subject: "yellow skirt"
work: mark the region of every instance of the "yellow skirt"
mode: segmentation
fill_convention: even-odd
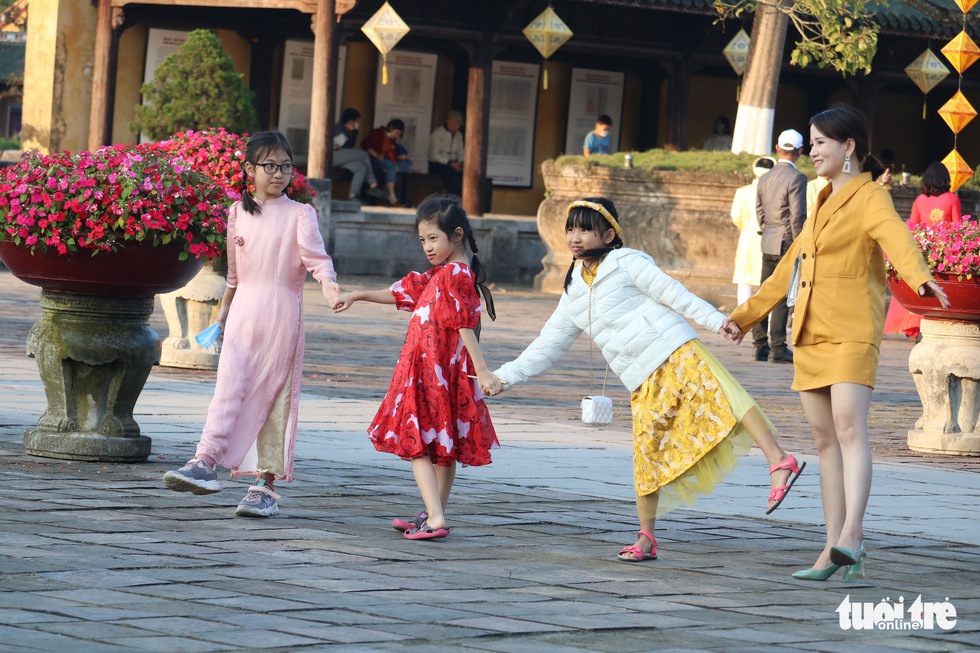
[[[710,493],[735,467],[740,456],[747,452],[753,441],[740,422],[751,408],[759,410],[769,428],[774,428],[754,400],[699,340],[695,339],[678,348],[631,396],[634,439],[634,475],[636,494],[641,496],[660,491],[658,514],[664,514],[683,504],[692,505],[700,495]]]
[[[798,391],[812,390],[830,386],[839,383],[853,383],[873,387],[875,383],[879,358],[879,348],[872,343],[850,342],[836,343],[822,342],[809,345],[799,345],[794,348],[794,378],[791,389]]]

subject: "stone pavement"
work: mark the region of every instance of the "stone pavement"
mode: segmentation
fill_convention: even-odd
[[[734,347],[710,333],[703,340],[759,400],[779,429],[785,447],[808,461],[807,470],[779,511],[763,516],[768,483],[764,459],[754,450],[716,493],[659,521],[660,559],[635,565],[615,561],[615,554],[634,534],[627,392],[611,387],[618,414],[613,427],[594,429],[577,422],[577,402],[589,387],[587,345],[581,341],[546,377],[489,401],[502,446],[490,467],[461,469],[449,515],[454,533],[446,541],[409,542],[389,527],[391,517],[415,515],[420,506],[408,464],[373,451],[363,432],[381,398],[404,335],[407,316],[385,307],[360,304],[339,317],[324,308],[315,283],[307,286],[307,342],[296,483],[282,486],[282,516],[266,520],[236,519],[233,511],[247,484],[229,481],[223,493],[201,497],[164,491],[161,476],[190,457],[206,413],[215,374],[155,367],[137,406],[137,422],[153,440],[153,454],[145,464],[82,463],[34,458],[23,453],[22,436],[43,411],[44,397],[34,362],[23,355],[27,330],[40,314],[37,290],[0,271],[0,477],[5,505],[0,521],[0,651],[441,651],[518,653],[680,651],[953,651],[980,649],[979,460],[920,456],[904,449],[905,434],[920,406],[906,365],[910,342],[886,338],[870,422],[877,467],[867,522],[868,578],[860,583],[795,581],[788,574],[811,564],[823,541],[817,459],[795,394],[789,390],[792,367],[751,361],[751,347]],[[556,298],[510,287],[495,289],[498,322],[485,325],[482,345],[492,366],[510,359],[531,339],[553,308]],[[925,602],[952,602],[958,618],[953,630],[843,630],[836,609],[844,602],[914,601],[919,594]],[[383,287],[387,280],[342,279],[351,286]],[[165,336],[165,322],[158,312],[152,325]]]

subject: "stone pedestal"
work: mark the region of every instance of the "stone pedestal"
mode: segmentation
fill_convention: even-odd
[[[161,366],[196,369],[217,369],[220,351],[220,340],[209,348],[202,348],[194,337],[213,323],[217,318],[218,307],[225,288],[225,279],[220,268],[206,264],[197,275],[184,287],[176,291],[160,295],[160,301],[169,326],[169,336],[163,341],[160,360]]]
[[[155,305],[152,297],[111,298],[43,291],[41,296],[42,318],[33,325],[27,340],[28,354],[36,358],[47,400],[47,407],[35,428],[26,432],[24,442],[27,452],[36,456],[89,461],[143,461],[150,454],[151,438],[142,435],[133,415],[135,404],[153,365],[159,360],[160,346],[158,334],[147,323]]]
[[[923,453],[980,456],[980,425],[978,421],[980,409],[980,323],[962,322],[926,318],[921,321],[922,341],[911,350],[909,364],[923,407],[923,413],[907,436],[910,449]]]

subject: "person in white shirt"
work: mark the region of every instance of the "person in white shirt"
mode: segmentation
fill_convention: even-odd
[[[432,132],[430,137],[428,154],[429,168],[430,173],[441,176],[447,192],[458,196],[462,194],[462,178],[465,150],[462,131],[463,117],[459,111],[453,110],[448,113],[445,123]]]

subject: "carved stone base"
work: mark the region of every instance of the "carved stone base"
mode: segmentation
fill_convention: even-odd
[[[206,264],[197,275],[184,287],[176,291],[159,296],[169,326],[169,336],[163,341],[160,362],[161,366],[195,369],[216,369],[219,361],[220,340],[210,348],[203,348],[195,341],[195,336],[216,321],[220,301],[225,289],[225,279],[220,268]]]
[[[31,455],[51,458],[86,461],[111,462],[141,462],[146,460],[151,452],[151,438],[143,435],[119,438],[80,432],[56,434],[46,433],[33,429],[26,432],[24,440],[25,448]]]
[[[42,316],[29,332],[27,343],[28,354],[36,358],[47,401],[47,407],[36,427],[25,434],[25,448],[29,454],[47,457],[96,461],[144,461],[150,452],[150,438],[142,436],[133,415],[135,404],[153,365],[159,360],[160,346],[158,334],[147,324],[154,305],[153,297],[112,298],[41,291]]]
[[[980,324],[924,318],[921,323],[922,341],[913,348],[909,358],[909,364],[923,408],[923,413],[907,436],[910,449],[925,453],[952,455],[980,456],[980,365]]]

